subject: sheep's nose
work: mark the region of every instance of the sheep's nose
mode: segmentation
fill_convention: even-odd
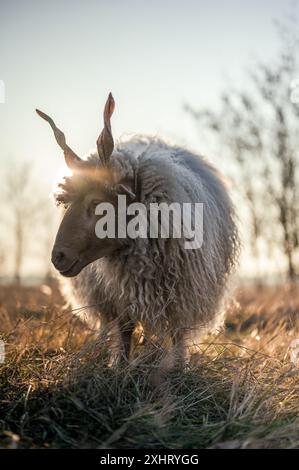
[[[63,270],[69,263],[65,251],[61,250],[56,250],[54,249],[52,253],[52,263],[54,264],[55,268],[59,270]]]

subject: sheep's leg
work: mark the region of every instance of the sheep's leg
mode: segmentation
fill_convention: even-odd
[[[189,363],[190,359],[190,351],[188,345],[188,331],[185,329],[180,329],[175,331],[172,335],[173,350],[174,368],[184,368]]]
[[[114,320],[110,320],[106,317],[102,317],[101,329],[99,338],[102,346],[107,348],[108,353],[107,357],[109,366],[115,366],[119,361],[119,335],[118,322]]]
[[[174,370],[178,370],[180,371],[186,367],[188,363],[190,358],[190,354],[188,346],[188,335],[187,330],[182,329],[171,332],[170,335],[172,342],[172,348],[161,360],[158,368],[154,368],[150,374],[149,378],[152,385],[159,388],[162,387],[162,390],[165,386],[165,381],[168,373]]]
[[[125,324],[120,326],[120,336],[121,346],[120,344],[121,350],[121,354],[122,358],[126,361],[130,360],[129,359],[130,354],[132,337],[135,327],[135,323],[130,321]]]

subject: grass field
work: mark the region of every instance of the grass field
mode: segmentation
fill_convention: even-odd
[[[43,286],[34,288],[0,287],[0,338],[6,343],[6,361],[0,365],[0,448],[141,448],[293,448],[299,446],[299,369],[290,360],[290,343],[299,336],[299,286],[263,287],[247,287],[237,291],[236,300],[228,312],[225,330],[215,336],[205,338],[193,355],[190,367],[183,372],[169,371],[163,381],[163,386],[154,386],[150,378],[162,349],[155,345],[151,348],[138,347],[143,360],[135,359],[130,367],[106,367],[107,344],[94,343],[91,333],[66,309],[56,287]]]

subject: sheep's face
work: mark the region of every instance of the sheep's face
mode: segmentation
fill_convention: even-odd
[[[115,174],[110,170],[111,166],[109,165],[114,146],[110,120],[114,110],[115,104],[112,94],[109,93],[105,106],[103,115],[104,121],[104,127],[97,140],[98,162],[84,161],[67,145],[64,133],[56,126],[52,118],[40,110],[36,110],[39,116],[49,123],[54,133],[55,139],[63,151],[67,166],[74,171],[73,176],[65,179],[64,183],[60,185],[62,191],[56,195],[57,202],[63,204],[66,208],[63,219],[59,228],[52,254],[52,261],[57,270],[63,275],[70,277],[77,275],[88,264],[115,251],[119,246],[120,242],[116,239],[101,239],[96,236],[95,227],[98,218],[95,214],[95,207],[102,202],[109,202],[116,205],[117,195],[117,187],[115,183]],[[118,188],[123,187],[121,184]]]
[[[100,217],[95,214],[96,206],[103,202],[108,202],[112,204],[116,207],[117,203],[117,192],[115,186],[106,182],[110,180],[103,170],[93,170],[76,172],[73,176],[66,178],[60,186],[61,191],[55,195],[57,203],[64,206],[63,218],[58,231],[52,253],[52,261],[55,267],[63,276],[70,277],[76,276],[85,266],[94,261],[112,253],[120,247],[123,240],[105,238],[101,239],[96,236],[95,230],[95,226]]]

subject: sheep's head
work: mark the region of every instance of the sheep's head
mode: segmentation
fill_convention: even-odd
[[[96,206],[102,202],[111,202],[117,210],[117,195],[128,191],[129,184],[120,184],[117,175],[109,163],[113,151],[114,145],[111,129],[110,119],[115,106],[113,97],[110,92],[104,110],[104,127],[97,141],[99,161],[89,160],[85,161],[76,155],[66,143],[65,135],[56,126],[53,120],[41,111],[37,110],[38,114],[49,123],[53,130],[57,142],[64,152],[66,164],[72,169],[73,175],[66,178],[60,186],[61,191],[56,194],[56,202],[63,205],[65,209],[64,215],[58,231],[52,253],[52,261],[57,270],[63,275],[69,277],[75,276],[88,264],[115,251],[123,244],[124,240],[106,238],[101,240],[96,236],[95,229],[96,222],[100,218],[95,213]]]

